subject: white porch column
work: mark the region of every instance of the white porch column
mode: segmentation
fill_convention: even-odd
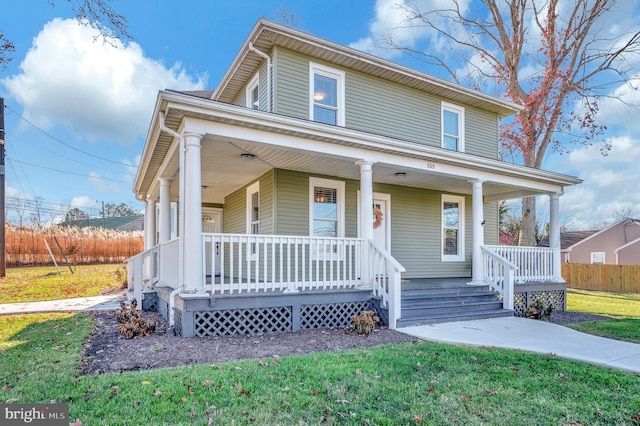
[[[144,249],[147,250],[151,249],[156,243],[155,239],[156,233],[156,208],[155,199],[147,198],[146,202],[144,223],[145,221],[144,238]]]
[[[552,264],[553,282],[564,282],[561,271],[561,247],[559,209],[559,200],[560,194],[556,193],[549,194],[550,200],[550,216],[549,239],[549,247],[553,249]]]
[[[185,169],[184,174],[185,178],[184,221],[184,265],[183,272],[185,293],[199,293],[204,292],[203,271],[203,263],[202,223],[201,219],[202,215],[201,160],[201,146],[202,134],[186,132],[184,136],[185,140]]]
[[[160,181],[159,214],[159,239],[158,243],[161,244],[170,240],[171,230],[171,218],[170,195],[170,184],[172,179],[164,177],[159,179]]]
[[[359,219],[361,236],[364,240],[362,267],[363,267],[361,280],[363,286],[372,286],[372,281],[369,258],[369,241],[373,239],[373,222],[372,218],[373,198],[373,187],[372,170],[373,162],[364,160],[358,160],[355,165],[360,166],[360,215]]]
[[[481,246],[484,245],[484,230],[483,203],[483,181],[478,179],[469,181],[472,185],[472,275],[470,285],[484,285],[483,276],[483,268]]]

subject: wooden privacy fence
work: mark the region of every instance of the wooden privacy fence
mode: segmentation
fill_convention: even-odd
[[[640,265],[613,265],[569,263],[562,263],[562,275],[567,283],[567,287],[572,288],[599,291],[626,293],[640,293]]]

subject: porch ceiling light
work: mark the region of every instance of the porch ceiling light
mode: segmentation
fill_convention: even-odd
[[[398,179],[402,179],[406,177],[406,172],[396,172],[395,174],[394,172],[394,177]]]
[[[325,99],[326,95],[324,92],[318,91],[316,92],[315,92],[313,97],[315,101],[321,101]]]
[[[244,160],[253,160],[255,157],[255,155],[248,153],[244,153],[239,156]]]

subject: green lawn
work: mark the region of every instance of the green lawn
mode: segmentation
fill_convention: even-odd
[[[123,288],[123,275],[126,280],[126,267],[121,264],[113,264],[109,265],[84,265],[75,267],[75,272],[71,273],[67,267],[60,267],[61,273],[59,274],[54,266],[19,268],[7,268],[5,278],[0,279],[0,303],[7,303],[52,300],[100,295],[107,292]],[[124,272],[118,276],[118,271]]]
[[[80,376],[76,369],[80,362],[79,353],[92,325],[87,313],[0,316],[0,375],[2,402],[29,403],[56,401],[70,404],[71,419],[80,419],[84,425],[209,425],[257,424],[262,425],[305,425],[310,424],[379,425],[444,424],[477,425],[572,425],[639,424],[640,408],[640,376],[552,356],[485,348],[469,348],[425,342],[307,355],[97,376]]]
[[[604,337],[636,343],[640,343],[640,294],[630,293],[613,293],[573,289],[568,289],[567,296],[567,310],[571,311],[591,313],[613,317],[612,319],[569,324],[568,327],[587,333]]]

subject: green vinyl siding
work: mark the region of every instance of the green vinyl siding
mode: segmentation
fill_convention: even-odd
[[[465,152],[471,154],[493,159],[498,159],[498,134],[499,130],[498,125],[498,118],[495,114],[474,108],[467,107],[465,110]]]
[[[225,233],[246,233],[246,188],[256,181],[253,181],[248,184],[226,196],[223,210],[224,218],[223,224]],[[260,234],[273,234],[274,212],[273,204],[274,198],[274,170],[272,169],[257,179],[260,183]]]
[[[288,170],[279,169],[274,172],[276,176],[277,194],[275,202],[277,206],[277,214],[275,220],[276,233],[280,235],[310,235],[309,224],[309,176],[345,181],[345,237],[357,237],[357,191],[359,187],[358,181],[333,178],[329,176],[315,175]]]
[[[280,114],[307,120],[309,116],[309,63],[313,62],[345,72],[345,127],[436,147],[441,147],[441,101],[452,102],[411,88],[360,72],[345,68],[288,50],[278,46],[274,51],[274,112]],[[498,121],[495,114],[462,105],[458,105],[465,108],[465,151],[471,154],[491,158],[497,158],[498,150]]]
[[[274,77],[274,112],[279,114],[307,120],[309,117],[309,59],[284,48],[278,47],[274,51],[274,69],[273,73]]]
[[[263,61],[258,69],[259,77],[258,91],[259,97],[259,110],[264,111],[268,111],[268,95],[267,66],[267,61]],[[251,77],[239,92],[231,103],[235,105],[242,106],[246,106],[246,89],[249,82],[254,78],[255,74],[251,76]]]
[[[484,218],[485,222],[484,229],[484,243],[488,245],[495,245],[499,244],[499,214],[498,203],[490,203],[484,204]]]
[[[442,262],[441,257],[441,192],[437,191],[403,186],[374,183],[373,192],[389,194],[391,201],[391,254],[407,269],[402,278],[465,277],[470,276],[472,249],[472,200],[470,195],[465,196],[465,260],[460,262]],[[358,181],[274,168],[260,177],[260,225],[262,234],[291,235],[309,235],[309,176],[345,181],[345,237],[357,237],[357,196],[360,185]],[[224,209],[224,233],[246,233],[246,185],[225,198]],[[498,244],[498,209],[496,203],[484,204],[484,231],[486,244]]]
[[[347,72],[345,90],[345,115],[346,127],[437,147],[441,146],[440,137],[440,100],[428,94],[358,72]]]

